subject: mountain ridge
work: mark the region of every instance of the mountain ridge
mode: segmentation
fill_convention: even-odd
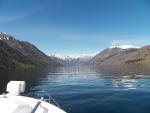
[[[86,64],[88,60],[89,60],[94,56],[84,54],[75,56],[71,55],[62,55],[59,54],[55,55],[51,55],[50,57],[54,60],[61,64],[65,65],[66,66],[70,66],[81,65],[85,65]]]
[[[48,67],[46,66],[52,67],[66,65],[66,66],[85,65],[106,65],[125,64],[146,64],[146,63],[150,64],[150,45],[142,47],[138,47],[130,45],[112,46],[109,47],[100,52],[96,55],[95,56],[87,55],[84,54],[76,56],[70,55],[56,55],[48,56],[46,55],[35,46],[32,44],[26,41],[21,41],[16,39],[10,35],[6,34],[7,33],[0,32],[0,68],[10,68],[29,67]]]
[[[133,46],[129,45],[123,45],[121,46],[112,46],[105,49],[101,52],[94,56],[87,64],[90,65],[102,65],[106,64],[108,65],[117,64],[121,61],[121,57],[119,61],[117,60],[116,62],[112,62],[116,60],[114,59],[119,59],[119,56],[118,57],[114,57],[118,55],[122,55],[129,53],[131,53],[140,49],[140,47]]]
[[[4,60],[3,62],[1,59],[0,66],[2,68],[11,68],[28,67],[50,67],[59,66],[60,64],[56,62],[51,59],[41,51],[35,46],[32,44],[26,41],[22,41],[18,40],[11,36],[5,33],[1,32],[0,33],[0,41],[1,45],[0,50],[2,54],[1,54],[0,58]]]
[[[120,65],[125,64],[150,64],[150,45],[149,45],[139,48],[125,49],[127,50],[119,51],[117,54],[117,52],[114,54],[107,54],[107,56],[103,57],[105,55],[106,55],[107,52],[104,55],[104,51],[106,51],[110,48],[108,48],[106,49],[101,52],[95,56],[88,62],[88,65],[118,65],[122,64]],[[115,48],[113,49],[117,49],[119,48]],[[102,60],[102,56],[103,58]]]

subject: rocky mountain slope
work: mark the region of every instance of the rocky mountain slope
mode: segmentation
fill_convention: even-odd
[[[64,55],[54,55],[50,56],[52,59],[63,65],[68,66],[83,65],[87,63],[92,57],[93,56],[83,55],[78,56]]]
[[[143,47],[140,49],[136,51],[131,51],[123,53],[120,53],[112,57],[107,60],[104,60],[106,61],[100,63],[99,61],[99,64],[108,64],[106,65],[115,64],[150,64],[150,46],[146,46],[144,47]]]
[[[18,40],[7,34],[2,32],[0,32],[0,68],[10,68],[27,67],[40,67],[55,66],[59,66],[60,64],[55,62],[42,52],[36,47],[28,42],[24,41],[22,41]]]
[[[92,58],[87,64],[92,65],[102,65],[107,64],[105,65],[120,64],[129,63],[129,59],[134,59],[130,57],[132,56],[132,54],[137,51],[141,49],[138,47],[128,45],[124,45],[122,46],[116,46],[110,47],[104,50]]]

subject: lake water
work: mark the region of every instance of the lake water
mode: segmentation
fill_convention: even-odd
[[[83,66],[65,67],[61,67],[53,69],[48,70],[36,69],[14,70],[0,70],[0,93],[5,92],[6,85],[8,81],[13,80],[25,80],[27,83],[27,88],[26,93],[28,96],[37,97],[37,91],[44,90],[48,92],[59,104],[62,109],[69,113],[150,113],[150,66],[143,65],[135,66],[130,65],[126,66],[104,66],[96,67]]]

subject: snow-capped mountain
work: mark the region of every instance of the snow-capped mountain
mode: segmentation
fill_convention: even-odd
[[[91,56],[84,54],[75,56],[73,55],[65,55],[55,54],[57,55],[53,55],[50,57],[55,57],[59,58],[63,60],[68,59],[68,60],[77,59],[88,60],[93,56],[89,55]]]
[[[111,57],[120,53],[124,53],[136,51],[137,50],[141,48],[139,47],[138,47],[130,45],[122,45],[120,46],[112,46],[108,48],[105,49],[101,52],[95,56],[90,60],[89,60],[88,64],[92,65],[103,62],[107,60]]]
[[[81,65],[87,64],[85,63],[90,60],[93,56],[91,54],[90,56],[85,54],[75,56],[71,55],[62,55],[59,54],[55,55],[51,55],[50,57],[54,60],[61,64],[68,66]]]

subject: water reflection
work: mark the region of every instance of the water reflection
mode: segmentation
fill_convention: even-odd
[[[27,83],[27,87],[26,92],[28,92],[36,90],[47,90],[47,87],[53,87],[53,88],[66,86],[70,87],[71,86],[81,86],[92,87],[90,86],[99,87],[103,87],[112,89],[117,90],[130,90],[142,88],[147,87],[149,87],[150,83],[150,66],[146,65],[121,65],[113,66],[98,66],[100,67],[83,66],[62,67],[47,70],[39,69],[30,69],[10,70],[0,70],[0,93],[5,92],[6,88],[6,84],[11,80],[25,80]]]
[[[126,113],[124,112],[133,113],[149,113],[150,98],[149,93],[150,95],[150,67],[146,65],[140,65],[136,66],[132,65],[126,66],[120,65],[122,66],[103,66],[95,67],[85,66],[63,67],[47,70],[36,69],[18,70],[0,70],[0,86],[1,92],[5,92],[5,86],[9,80],[25,80],[27,83],[27,92],[31,92],[29,93],[34,95],[32,96],[36,98],[37,92],[35,91],[44,90],[50,94],[62,106],[60,107],[69,113],[84,113],[82,112],[90,113],[94,112],[101,113]]]
[[[57,87],[59,91],[59,87],[70,87],[77,86],[82,87],[80,86],[87,87],[94,87],[101,88],[103,87],[108,89],[119,90],[126,90],[143,89],[150,86],[150,71],[148,67],[144,65],[145,66],[140,65],[136,66],[137,65],[128,65],[130,66],[125,65],[122,65],[118,66],[102,66],[96,67],[84,66],[80,66],[62,67],[56,68],[52,71],[49,71],[46,76],[41,78],[39,82],[39,85],[41,86],[35,87],[33,88],[36,90],[46,90],[50,92],[53,91],[51,89],[57,89]],[[46,87],[50,87],[50,89],[46,89],[48,88]]]
[[[56,68],[58,69],[54,71],[56,72],[50,72],[48,76],[47,77],[49,80],[50,81],[54,83],[54,82],[60,85],[71,84],[81,84],[85,82],[81,82],[82,80],[85,81],[89,79],[91,80],[93,78],[97,77],[96,74],[97,76],[96,72],[95,72],[90,69],[93,69],[89,66],[73,66],[69,67],[64,67]]]
[[[112,65],[103,66],[105,65],[101,66],[94,67],[96,71],[96,72],[101,73],[103,73],[106,77],[108,74],[108,76],[112,75],[110,76],[125,76],[132,75],[134,78],[134,75],[150,75],[150,65],[142,64],[144,65],[114,65],[110,66]]]
[[[101,77],[104,78],[105,82],[105,85],[114,87],[115,91],[116,89],[119,90],[131,90],[135,89],[139,88],[138,89],[143,87],[143,88],[148,86],[149,88],[150,82],[150,69],[149,65],[119,65],[115,66],[100,66],[95,68],[95,69],[97,73],[101,73],[102,74]]]

